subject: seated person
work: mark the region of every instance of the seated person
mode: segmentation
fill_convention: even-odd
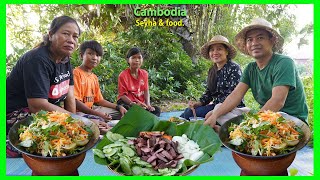
[[[231,45],[226,37],[220,35],[216,35],[208,42],[202,46],[201,51],[202,56],[212,62],[212,67],[209,69],[207,81],[207,87],[205,92],[200,99],[199,102],[195,102],[189,101],[189,107],[180,116],[189,120],[189,118],[195,116],[204,118],[207,113],[215,108],[215,107],[220,105],[225,99],[234,89],[240,80],[241,74],[241,69],[239,65],[231,60],[236,56],[236,49]],[[245,107],[242,99],[237,105],[238,109],[239,108]],[[239,115],[242,113],[241,108],[237,111],[232,111],[236,113],[239,111]]]
[[[250,87],[255,100],[259,103],[261,108],[260,111],[270,110],[276,112],[281,111],[286,113],[289,115],[300,119],[306,122],[308,115],[308,108],[306,102],[306,98],[303,86],[293,59],[287,56],[277,53],[277,52],[281,51],[284,41],[281,35],[273,28],[271,23],[261,18],[257,18],[252,20],[251,24],[245,27],[236,35],[235,39],[237,47],[242,53],[251,56],[254,62],[250,62],[244,70],[243,76],[241,78],[240,82],[235,89],[226,99],[220,107],[208,113],[205,118],[206,120],[204,124],[206,124],[217,129],[216,125],[217,119],[224,115],[236,106],[241,100]]]
[[[24,119],[32,113],[36,113],[41,110],[50,111],[57,111],[67,113],[75,113],[76,110],[74,94],[74,83],[72,75],[72,68],[70,62],[70,56],[77,47],[79,37],[81,32],[78,24],[75,19],[67,16],[61,16],[55,18],[51,23],[48,34],[44,36],[43,41],[35,48],[27,52],[19,59],[6,80],[6,133],[8,133],[13,124],[20,120]],[[20,155],[7,143],[7,157],[16,157]]]
[[[103,49],[101,45],[96,41],[92,40],[83,42],[80,46],[80,57],[83,61],[81,65],[73,70],[74,78],[74,93],[76,101],[76,105],[77,113],[93,120],[94,119],[99,119],[103,121],[114,120],[119,120],[125,114],[127,110],[123,107],[110,102],[104,99],[101,93],[97,76],[92,72],[93,68],[99,65],[101,58],[103,54]],[[101,122],[96,121],[98,124],[102,125]],[[99,105],[94,107],[94,104]],[[83,113],[88,114],[84,116]],[[105,129],[99,129],[104,131]]]
[[[156,106],[151,106],[150,101],[149,89],[148,82],[148,72],[140,68],[143,62],[143,56],[139,48],[133,47],[128,51],[126,56],[127,62],[130,67],[123,71],[119,74],[118,83],[118,99],[117,103],[124,106],[128,110],[133,104],[137,104],[155,115],[160,116],[160,108]]]

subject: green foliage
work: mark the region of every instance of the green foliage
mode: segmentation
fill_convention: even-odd
[[[185,92],[184,100],[187,101],[191,100],[195,101],[193,100],[198,100],[205,91],[206,84],[204,83],[199,84],[195,84],[190,81],[188,81],[187,84],[187,88]]]
[[[23,53],[24,53],[29,49],[21,49],[17,48],[17,50],[15,47],[14,51],[15,52],[7,56],[6,61],[6,75],[7,77],[10,73],[12,69],[15,65],[17,61]]]
[[[207,63],[203,63],[193,64],[189,56],[183,51],[182,46],[179,42],[178,38],[167,29],[164,27],[158,28],[160,27],[145,28],[133,26],[127,31],[121,34],[116,38],[116,42],[120,45],[125,45],[124,48],[128,50],[130,47],[137,46],[144,52],[144,59],[143,68],[149,72],[149,80],[150,92],[152,100],[169,99],[178,98],[187,88],[187,81],[191,82],[195,84],[202,84],[198,82],[204,79],[205,75],[202,70],[209,68]],[[125,56],[124,52],[123,56]]]
[[[245,93],[244,101],[245,105],[251,109],[251,110],[255,111],[260,110],[260,106],[255,100],[252,93],[251,89],[250,88],[246,94]]]
[[[314,89],[314,85],[313,80],[314,82],[313,76],[305,76],[307,77],[303,77],[302,80],[304,85],[304,89],[306,94],[307,103],[309,111],[308,119],[308,123],[309,123],[311,129],[313,130],[313,122],[314,108],[313,104],[314,106],[313,98],[314,100],[314,92],[313,87]]]
[[[306,99],[308,107],[309,112],[308,117],[308,123],[312,133],[311,136],[311,138],[308,144],[309,146],[313,147],[313,139],[314,121],[314,101],[313,103],[314,95],[314,77],[312,76],[306,76],[302,78],[302,79],[304,86],[305,93],[306,95]]]
[[[99,66],[94,69],[94,73],[98,76],[103,96],[111,102],[115,102],[117,98],[117,82],[119,73],[128,67],[125,57],[127,50],[133,46],[139,46],[144,53],[144,63],[143,68],[149,72],[149,82],[151,101],[160,101],[178,99],[184,101],[194,98],[198,99],[205,90],[205,81],[211,62],[200,58],[197,63],[193,63],[182,47],[181,40],[166,27],[135,27],[134,22],[135,18],[132,14],[133,5],[115,5],[109,4],[103,5],[71,4],[53,4],[15,5],[7,5],[6,24],[7,36],[13,49],[12,54],[7,52],[6,65],[7,76],[20,56],[40,42],[42,35],[47,33],[48,26],[54,17],[65,14],[74,17],[79,23],[83,32],[79,40],[79,44],[85,40],[95,39],[102,44],[105,52]],[[197,50],[214,35],[220,34],[228,37],[230,42],[234,42],[234,37],[244,25],[248,24],[253,17],[262,17],[267,19],[280,31],[286,42],[290,42],[291,38],[301,33],[303,39],[308,34],[313,33],[313,24],[308,25],[300,30],[295,30],[295,16],[286,11],[294,6],[282,4],[276,5],[265,5],[261,4],[249,5],[224,5],[212,4],[210,5],[187,5],[190,24],[190,30],[193,34],[192,41]],[[308,122],[313,131],[313,77],[308,76],[303,78],[309,111]],[[239,52],[234,61],[244,68],[252,59]],[[249,90],[244,99],[246,105],[253,109],[259,109],[259,105],[255,102]],[[75,67],[80,65],[79,52],[74,52],[71,63]],[[301,72],[309,72],[301,67],[300,67]],[[302,39],[299,44],[307,44]]]

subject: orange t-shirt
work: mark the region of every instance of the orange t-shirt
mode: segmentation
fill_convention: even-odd
[[[103,99],[103,97],[101,93],[97,76],[93,73],[89,75],[84,71],[78,67],[73,70],[74,86],[74,95],[76,99],[82,102],[90,108],[92,108],[93,104],[96,102],[98,102]]]
[[[139,101],[145,103],[145,101],[144,94],[147,89],[148,91],[148,73],[146,70],[140,69],[138,71],[138,79],[136,79],[131,75],[130,70],[129,68],[120,73],[119,75],[118,82],[118,98],[119,100],[121,96],[126,95],[131,101],[135,102]]]

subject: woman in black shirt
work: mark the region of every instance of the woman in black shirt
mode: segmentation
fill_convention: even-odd
[[[80,30],[79,26],[75,19],[67,16],[61,16],[55,18],[52,22],[48,33],[37,47],[27,52],[19,59],[6,80],[6,129],[7,133],[14,123],[22,119],[23,119],[31,113],[35,113],[41,110],[52,111],[57,111],[69,113],[75,113],[76,111],[74,94],[73,93],[73,84],[72,68],[70,62],[70,57],[77,47]],[[60,107],[60,102],[63,102],[64,106]]]
[[[234,89],[240,80],[241,74],[241,70],[239,65],[232,61],[236,54],[236,49],[229,43],[228,39],[220,35],[218,35],[213,37],[210,41],[203,45],[201,49],[201,55],[207,59],[213,61],[213,66],[209,69],[207,81],[207,87],[205,92],[202,96],[198,102],[189,101],[189,107],[180,116],[189,120],[189,118],[194,116],[193,111],[195,111],[197,117],[204,117],[209,111],[213,110],[216,105],[223,102],[226,98]],[[245,103],[241,102],[237,107],[243,107]]]

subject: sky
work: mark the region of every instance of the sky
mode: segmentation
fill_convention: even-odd
[[[305,45],[300,47],[300,49],[298,48],[297,43],[299,42],[299,38],[295,38],[292,42],[286,42],[284,48],[284,49],[288,54],[289,56],[294,58],[295,59],[303,58],[312,59],[314,58],[314,53],[313,34],[307,37],[307,38],[309,42],[309,45]],[[290,12],[296,15],[296,26],[297,30],[300,30],[307,24],[315,22],[313,17],[314,13],[313,5],[311,4],[302,4],[297,7],[298,8],[292,8]]]

